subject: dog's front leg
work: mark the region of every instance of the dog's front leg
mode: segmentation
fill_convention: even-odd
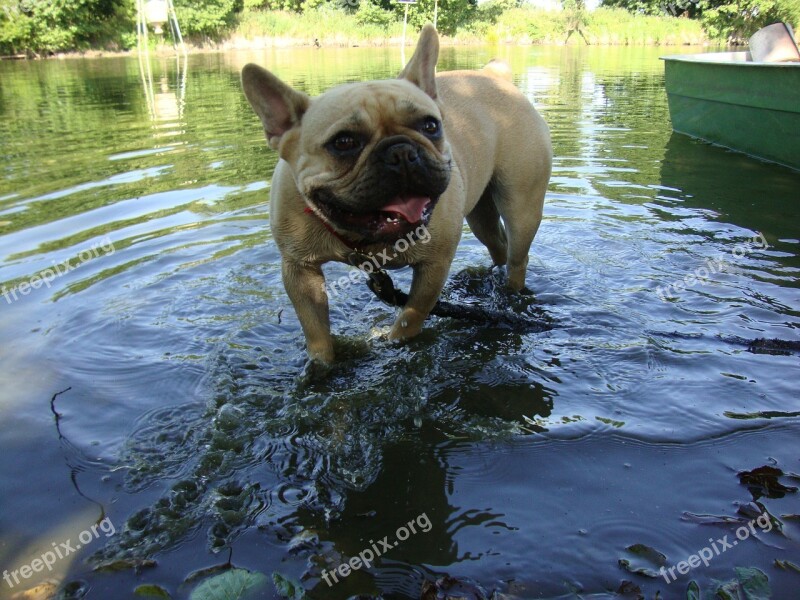
[[[308,355],[312,358],[327,363],[332,363],[334,358],[333,342],[330,329],[329,308],[324,276],[320,265],[310,265],[284,260],[282,264],[282,272],[283,282],[300,322],[306,338]]]
[[[433,263],[422,263],[414,265],[412,282],[408,300],[395,321],[389,335],[389,339],[398,340],[409,339],[419,334],[427,317],[435,305],[443,288],[449,272],[449,262],[438,261]]]

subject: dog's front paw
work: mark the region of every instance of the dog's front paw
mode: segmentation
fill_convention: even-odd
[[[323,343],[317,344],[308,343],[307,350],[310,360],[324,364],[331,365],[334,361],[335,355],[332,342],[327,342]]]
[[[298,389],[301,390],[316,383],[326,380],[333,369],[332,363],[326,363],[314,358],[309,358],[306,362],[302,371],[297,378]]]
[[[389,340],[404,340],[412,338],[416,336],[421,332],[426,316],[414,309],[403,309],[393,325],[389,335]]]

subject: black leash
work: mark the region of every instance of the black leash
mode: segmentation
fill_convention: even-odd
[[[471,305],[461,305],[439,300],[429,314],[437,316],[480,323],[490,326],[506,327],[528,333],[546,332],[553,329],[552,323],[544,319],[538,320],[528,316],[508,311],[499,311]],[[367,285],[379,300],[392,307],[402,307],[408,302],[408,295],[395,286],[389,274],[383,269],[379,268],[369,271],[361,266],[365,264],[373,265],[363,253],[355,251],[348,256],[349,264],[358,268],[368,276]],[[718,335],[714,338],[730,345],[746,347],[749,352],[757,354],[789,355],[800,351],[800,340],[793,340],[757,338],[749,339],[736,336]],[[693,339],[699,336],[674,332],[649,332],[669,338],[686,338]]]
[[[526,316],[508,311],[499,311],[471,305],[461,305],[439,300],[429,314],[436,316],[477,322],[492,326],[503,326],[526,332],[542,332],[552,330],[552,325],[546,321],[532,320],[530,316]],[[361,253],[353,252],[348,258],[350,264],[359,268],[368,276],[367,285],[378,299],[390,306],[397,307],[402,307],[408,302],[408,294],[396,288],[390,276],[385,270],[378,268],[371,271],[361,268],[361,264],[370,264]]]

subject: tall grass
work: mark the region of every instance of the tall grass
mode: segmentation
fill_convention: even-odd
[[[459,28],[455,35],[444,41],[459,44],[477,43],[554,44],[566,43],[569,31],[579,22],[581,27],[570,35],[568,43],[603,45],[667,45],[702,44],[708,40],[699,21],[682,18],[647,16],[630,13],[622,9],[600,8],[577,19],[566,12],[526,8],[514,8],[501,13],[494,22],[476,19]],[[403,23],[397,21],[387,12],[384,19],[370,15],[366,18],[362,12],[350,13],[327,5],[300,13],[276,11],[245,11],[230,36],[230,42],[236,45],[284,45],[313,44],[316,39],[321,45],[387,45],[400,43]],[[413,43],[414,35],[409,35],[409,43]]]
[[[649,16],[632,13],[622,9],[608,8],[599,8],[589,14],[585,32],[589,42],[593,44],[636,45],[668,45],[701,44],[708,40],[699,21],[683,18]]]
[[[385,45],[397,43],[402,36],[402,22],[393,21],[385,26],[371,23],[365,23],[357,18],[357,13],[349,13],[326,5],[319,8],[298,13],[283,11],[250,11],[243,13],[238,24],[231,34],[231,40],[241,39],[275,45],[313,44],[315,40],[324,46]]]

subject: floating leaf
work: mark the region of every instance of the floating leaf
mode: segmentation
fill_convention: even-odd
[[[788,418],[792,418],[800,416],[800,412],[767,411],[761,411],[750,413],[738,413],[729,411],[725,411],[723,414],[725,417],[742,420],[757,419]]]
[[[666,556],[649,546],[642,544],[633,544],[625,549],[640,560],[635,563],[625,558],[619,559],[618,564],[630,573],[641,575],[646,577],[655,578],[659,577],[658,568],[666,565]]]
[[[277,592],[280,596],[289,600],[304,600],[306,597],[305,589],[299,584],[277,572],[273,572],[272,577],[273,583]]]
[[[783,476],[783,472],[777,468],[769,466],[763,466],[750,471],[746,471],[738,473],[740,483],[747,486],[755,501],[762,496],[769,498],[782,498],[788,493],[793,493],[797,491],[797,487],[785,486],[778,481],[779,477]]]
[[[152,568],[157,566],[157,562],[150,559],[139,559],[133,558],[131,559],[123,559],[104,562],[97,565],[93,570],[97,572],[112,572],[133,569],[137,572],[145,568]]]
[[[171,599],[171,596],[167,590],[160,585],[152,584],[144,584],[136,587],[134,591],[134,595],[146,597]]]
[[[774,565],[782,569],[782,570],[793,571],[800,574],[800,566],[797,565],[787,560],[781,560],[777,559],[774,561]]]
[[[710,524],[715,525],[719,524],[726,525],[743,523],[746,521],[740,518],[722,515],[703,514],[693,513],[685,510],[681,519],[699,524]]]
[[[262,573],[248,571],[244,569],[235,568],[205,581],[193,590],[190,596],[190,600],[242,600],[248,598],[257,598],[256,593],[259,593],[259,597],[264,597],[260,593],[269,581]]]

